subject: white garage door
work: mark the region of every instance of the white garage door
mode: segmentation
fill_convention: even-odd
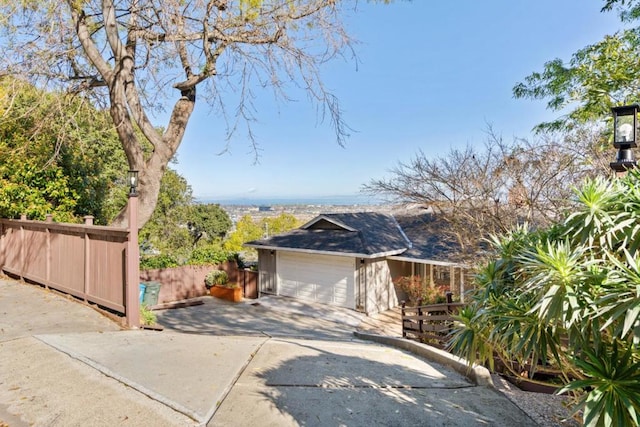
[[[355,288],[354,283],[355,267],[353,258],[324,255],[306,254],[279,251],[277,255],[278,295],[290,296],[305,300],[325,303],[350,308],[355,308]]]

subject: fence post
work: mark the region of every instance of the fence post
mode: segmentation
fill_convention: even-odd
[[[91,263],[90,259],[91,255],[90,248],[90,240],[88,231],[85,227],[84,232],[84,285],[83,289],[84,295],[84,300],[87,301],[88,300],[87,295],[90,295],[91,291],[90,284],[90,269]],[[93,225],[94,216],[88,215],[84,217],[84,224],[86,228]]]
[[[421,301],[419,301],[418,310],[419,322],[419,333],[422,334],[423,332],[423,324],[424,322],[422,318],[423,314],[422,308]]]
[[[6,261],[5,244],[5,226],[3,222],[0,222],[0,272],[3,269]]]
[[[140,276],[139,265],[138,224],[138,198],[137,194],[129,194],[128,203],[128,227],[129,231],[127,245],[127,279],[125,285],[125,306],[127,326],[131,328],[138,328],[140,324],[139,280]]]
[[[405,324],[405,314],[406,314],[405,310],[406,306],[406,302],[402,300],[401,305],[401,311],[402,331],[402,337],[405,338],[406,338]]]
[[[46,227],[45,232],[46,239],[45,248],[45,264],[46,262],[45,271],[45,288],[49,289],[48,285],[51,279],[51,266],[52,262],[51,241],[51,232],[49,227]],[[53,214],[45,214],[45,223],[49,224],[53,223]]]
[[[20,221],[21,221],[20,228],[20,278],[24,280],[25,271],[26,255],[25,250],[26,252],[24,221],[27,221],[27,214],[21,214]]]
[[[452,292],[448,292],[444,295],[446,295],[447,311],[447,313],[451,313],[452,311],[451,306],[450,306],[453,302],[452,295],[453,297],[453,293]]]

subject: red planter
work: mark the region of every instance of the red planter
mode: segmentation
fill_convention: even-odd
[[[234,302],[238,302],[242,301],[243,297],[243,291],[241,287],[237,287],[233,288],[218,286],[214,286],[210,288],[210,294],[215,297],[225,300]]]

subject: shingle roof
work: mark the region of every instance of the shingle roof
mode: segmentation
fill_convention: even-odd
[[[433,214],[429,213],[415,215],[397,216],[396,219],[404,232],[414,245],[410,248],[398,256],[407,259],[439,261],[447,264],[459,259],[460,248],[458,243],[446,235],[442,230],[447,226]]]
[[[396,258],[419,261],[435,261],[449,264],[458,260],[459,244],[446,237],[442,231],[443,223],[430,213],[394,217],[390,215],[371,212],[361,213],[341,213],[320,215],[296,230],[264,239],[245,243],[248,247],[272,249],[284,249],[352,255],[367,257],[392,256]]]
[[[329,252],[372,257],[377,256],[384,256],[402,253],[411,247],[411,242],[405,235],[395,219],[389,215],[371,212],[356,213],[328,214],[320,215],[298,229],[290,232],[265,239],[248,242],[246,246],[257,248],[282,248],[313,251],[318,252]]]

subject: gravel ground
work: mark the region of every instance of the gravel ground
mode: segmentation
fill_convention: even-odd
[[[569,398],[561,396],[523,391],[496,373],[491,375],[495,387],[526,413],[541,426],[550,427],[580,427],[579,423],[571,417],[571,412],[565,405]]]

